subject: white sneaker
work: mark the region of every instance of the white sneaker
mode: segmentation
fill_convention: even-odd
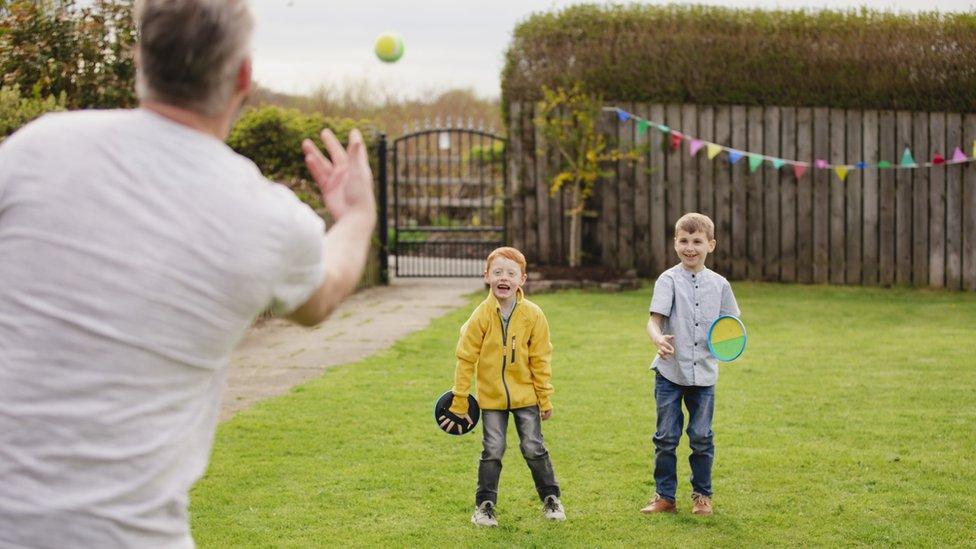
[[[498,525],[498,523],[495,517],[495,511],[494,504],[490,501],[484,501],[475,510],[471,518],[471,522],[479,526],[494,527]]]
[[[566,520],[565,510],[558,497],[551,495],[545,498],[543,508],[544,517],[549,520],[558,521],[562,521]]]

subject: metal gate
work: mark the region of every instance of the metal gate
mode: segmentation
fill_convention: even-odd
[[[417,131],[397,138],[393,143],[393,242],[388,244],[395,257],[395,273],[401,277],[455,277],[482,276],[484,261],[491,250],[505,243],[506,140],[500,136],[470,128],[437,128]]]

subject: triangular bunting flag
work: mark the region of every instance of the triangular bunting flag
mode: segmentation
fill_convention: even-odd
[[[694,139],[690,142],[689,151],[691,156],[695,156],[701,149],[704,145],[703,141],[698,139]]]
[[[637,122],[637,131],[638,135],[644,135],[647,131],[650,125],[647,120],[642,119]]]
[[[889,168],[891,167],[891,163],[889,161],[883,160],[878,163],[878,168],[881,169]]]
[[[793,164],[793,171],[796,178],[798,180],[803,176],[807,168],[806,164]]]
[[[749,154],[749,169],[750,173],[754,173],[762,163],[764,159],[760,155],[754,154]]]
[[[672,132],[670,138],[670,142],[672,150],[676,150],[680,148],[683,136],[677,132]]]
[[[626,121],[630,118],[630,114],[622,110],[617,110],[618,117],[620,121]]]
[[[815,167],[819,169],[824,169],[828,168],[828,164],[825,160],[821,159],[816,159],[815,163]]]
[[[932,162],[936,165],[940,165],[945,163],[945,159],[944,158],[940,153],[936,153],[933,158]]]
[[[729,152],[729,159],[730,163],[734,165],[738,160],[742,158],[743,155],[737,151],[731,150]]]
[[[778,170],[779,169],[786,163],[786,161],[782,159],[776,158],[771,161],[773,167]]]
[[[906,147],[902,156],[901,160],[900,165],[904,167],[913,167],[917,166],[917,165],[911,153],[910,148]]]
[[[670,128],[666,125],[658,125],[657,127],[661,132],[668,133],[670,132]]]
[[[707,155],[710,160],[714,159],[722,150],[722,148],[719,144],[709,143],[706,148],[707,148]]]
[[[972,151],[972,155],[975,159],[976,157],[976,140],[974,140],[973,143]]]
[[[848,166],[837,166],[833,169],[842,182],[845,181],[847,175],[849,170]]]
[[[866,162],[862,161],[861,161],[857,163],[855,167],[858,169],[862,170],[866,168],[867,166]]]
[[[968,159],[967,158],[958,145],[953,153],[952,162],[962,162]]]

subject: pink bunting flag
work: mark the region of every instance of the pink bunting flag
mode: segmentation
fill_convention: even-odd
[[[671,132],[671,142],[670,142],[672,150],[676,150],[680,148],[682,140],[682,134],[675,132]]]
[[[828,168],[828,164],[825,160],[821,159],[816,159],[815,164],[816,168],[820,169],[824,169]]]
[[[962,152],[961,148],[957,146],[953,154],[952,161],[955,162],[963,162],[967,160],[966,155]]]
[[[934,156],[932,161],[934,165],[940,165],[945,163],[945,159],[944,158],[941,154],[937,152]]]
[[[690,143],[690,156],[694,157],[704,146],[704,141],[697,139],[693,139]]]
[[[801,164],[793,164],[793,171],[796,178],[798,181],[803,176],[807,168],[807,164]]]

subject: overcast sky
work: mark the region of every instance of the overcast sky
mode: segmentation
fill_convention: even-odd
[[[254,43],[255,79],[262,85],[281,92],[306,93],[322,85],[341,87],[364,81],[386,88],[401,97],[416,97],[453,88],[470,88],[483,97],[497,97],[504,54],[516,24],[530,14],[584,2],[577,0],[250,0],[257,20]],[[859,3],[836,0],[725,0],[693,3],[746,7],[783,8],[825,8],[844,9],[862,6],[899,12],[937,9],[946,13],[976,10],[976,0],[863,0]],[[383,32],[398,32],[405,41],[405,54],[396,64],[385,64],[373,55],[374,40]]]

